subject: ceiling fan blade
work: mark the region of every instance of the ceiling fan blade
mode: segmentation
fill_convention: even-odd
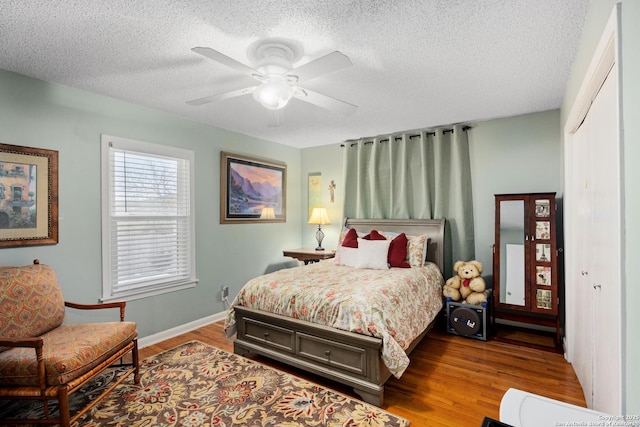
[[[353,65],[350,59],[345,55],[338,51],[333,52],[302,65],[290,71],[285,75],[290,76],[297,76],[297,82],[306,81],[328,73],[330,73]]]
[[[208,58],[225,65],[240,72],[248,75],[252,77],[263,77],[260,72],[236,60],[213,49],[206,47],[195,47],[190,50],[196,53],[200,54]]]
[[[245,88],[231,91],[219,94],[208,96],[201,98],[192,100],[185,102],[189,105],[195,106],[225,100],[231,98],[240,96],[254,92],[257,86],[254,86]]]
[[[295,92],[294,96],[301,100],[315,105],[330,111],[337,112],[349,116],[357,110],[357,106],[317,92],[312,91],[308,89],[301,89]]]
[[[276,110],[267,110],[268,112],[268,127],[276,127],[282,125],[284,121],[284,109],[280,109]]]

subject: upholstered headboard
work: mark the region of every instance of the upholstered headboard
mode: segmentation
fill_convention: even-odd
[[[359,231],[366,232],[374,229],[380,231],[387,231],[400,233],[404,232],[407,235],[412,235],[416,236],[426,234],[430,239],[427,251],[426,260],[433,262],[444,272],[444,241],[445,219],[439,219],[367,219],[345,218],[344,225],[349,228],[354,228]]]

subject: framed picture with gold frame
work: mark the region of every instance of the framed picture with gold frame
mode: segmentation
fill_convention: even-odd
[[[308,218],[310,217],[314,207],[322,207],[322,176],[320,172],[314,172],[308,174]]]
[[[226,152],[221,152],[221,178],[220,223],[282,222],[286,222],[286,164],[271,160],[257,158]]]
[[[0,248],[58,244],[58,151],[4,144],[0,144]]]

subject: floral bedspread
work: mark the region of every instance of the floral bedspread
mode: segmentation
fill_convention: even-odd
[[[392,374],[399,378],[410,363],[405,351],[413,340],[422,333],[442,308],[442,275],[435,264],[427,263],[424,267],[396,268],[385,270],[359,269],[335,264],[335,260],[327,260],[317,263],[278,271],[250,280],[244,287],[232,303],[225,321],[225,330],[228,336],[235,333],[235,313],[233,307],[239,305],[274,313],[340,329],[381,338],[383,342],[383,361]]]

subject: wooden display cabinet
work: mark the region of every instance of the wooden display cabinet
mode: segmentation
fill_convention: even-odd
[[[529,327],[534,330],[554,331],[552,347],[556,350],[561,349],[559,265],[556,228],[557,224],[557,213],[555,193],[530,193],[526,194],[495,194],[495,242],[493,248],[494,306],[493,315],[496,323],[506,319],[510,325],[515,322],[525,328]]]

